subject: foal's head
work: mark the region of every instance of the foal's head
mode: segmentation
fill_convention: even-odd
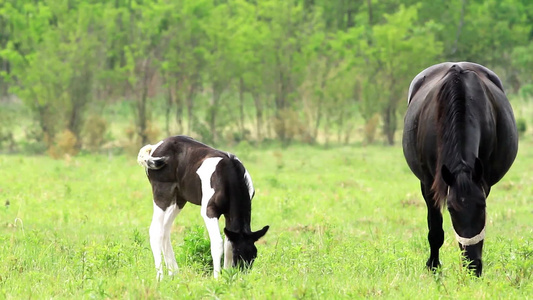
[[[480,160],[476,159],[474,168],[465,168],[453,173],[444,165],[442,169],[442,178],[449,187],[447,199],[447,205],[451,218],[453,226],[459,246],[465,252],[466,258],[470,261],[469,268],[475,270],[478,277],[481,273],[482,269],[482,264],[481,260],[483,243],[485,232],[486,204],[486,194],[483,185],[483,169]]]
[[[269,228],[269,226],[265,226],[265,227],[258,231],[249,233],[237,232],[231,231],[225,228],[224,231],[226,236],[232,244],[233,256],[233,267],[237,266],[239,269],[251,268],[254,261],[257,256],[257,249],[254,243],[258,240],[265,235]]]

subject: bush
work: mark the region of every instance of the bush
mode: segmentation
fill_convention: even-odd
[[[126,154],[136,156],[141,147],[143,146],[140,137],[137,133],[135,126],[131,126],[127,128],[126,127],[125,132],[126,140],[122,140],[121,145]],[[160,130],[155,123],[147,122],[147,126],[144,132],[148,139],[148,143],[154,144],[158,142],[160,138]]]
[[[91,115],[87,120],[85,124],[85,133],[86,137],[85,142],[85,147],[90,151],[95,151],[99,150],[104,143],[105,139],[105,135],[108,127],[107,121],[101,117],[97,115]]]
[[[77,144],[78,141],[74,133],[67,129],[66,129],[55,138],[55,142],[50,146],[48,150],[48,154],[53,158],[62,158],[66,156],[72,156],[76,155],[79,151]]]
[[[527,128],[527,124],[525,119],[523,118],[518,118],[516,121],[517,128],[519,135],[523,135],[526,132]]]
[[[367,121],[364,127],[364,131],[365,141],[366,144],[372,144],[375,140],[375,138],[380,118],[379,114],[376,113]]]
[[[309,143],[313,143],[314,141],[311,135],[307,133],[306,127],[297,111],[290,109],[279,110],[279,116],[274,118],[272,121],[274,130],[277,136],[284,144],[288,144],[294,140],[300,138],[304,142]]]
[[[212,263],[213,262],[210,247],[210,242],[205,233],[205,228],[201,226],[194,226],[185,233],[184,244],[180,246],[180,261],[184,262],[186,265],[191,266],[202,271],[206,274],[212,272],[213,268]]]

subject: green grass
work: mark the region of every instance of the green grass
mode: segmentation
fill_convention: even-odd
[[[484,273],[481,279],[473,277],[461,266],[461,256],[453,236],[448,212],[444,213],[445,242],[441,250],[442,269],[436,274],[424,270],[429,251],[427,240],[426,209],[419,190],[419,184],[406,165],[400,147],[335,147],[327,149],[296,145],[286,149],[238,147],[229,149],[240,157],[252,176],[256,190],[252,213],[252,229],[257,230],[268,224],[272,228],[258,243],[258,259],[250,272],[225,271],[218,280],[213,279],[206,251],[207,236],[198,206],[188,204],[175,221],[171,238],[181,272],[176,276],[157,283],[148,239],[148,231],[152,212],[151,191],[143,169],[136,164],[136,157],[87,155],[64,160],[54,160],[43,156],[0,155],[0,299],[77,299],[81,298],[156,299],[338,299],[348,299],[372,297],[417,299],[531,298],[533,294],[533,169],[533,141],[521,141],[520,153],[512,169],[502,181],[494,187],[488,201],[487,236],[484,251]]]

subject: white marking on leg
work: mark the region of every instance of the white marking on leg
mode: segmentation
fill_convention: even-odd
[[[157,280],[161,280],[163,275],[161,260],[162,247],[164,231],[164,226],[165,212],[154,203],[153,216],[151,225],[149,231],[150,239],[150,243],[154,259],[155,266],[157,273]]]
[[[475,236],[470,238],[466,238],[459,236],[455,230],[454,228],[454,231],[456,238],[457,241],[462,245],[466,247],[467,246],[475,245],[476,244],[483,240],[484,240],[485,234],[485,226],[481,231],[480,233]]]
[[[232,242],[226,237],[224,239],[224,268],[227,269],[233,267],[233,246]]]
[[[178,206],[174,203],[165,210],[163,229],[164,229],[163,237],[162,242],[162,250],[165,261],[168,271],[169,276],[172,276],[177,273],[178,267],[173,249],[171,244],[170,235],[173,222],[175,218],[181,210],[177,207]]]
[[[202,198],[201,201],[201,213],[207,228],[209,234],[211,246],[211,254],[213,259],[214,277],[217,278],[220,272],[220,262],[223,251],[223,242],[220,233],[220,229],[218,223],[218,218],[211,218],[207,216],[207,207],[211,199],[215,192],[211,185],[211,177],[215,170],[217,165],[222,158],[223,157],[212,157],[204,160],[204,161],[196,173],[197,173],[201,181]]]
[[[218,278],[221,268],[221,260],[223,252],[223,241],[221,236],[217,218],[209,218],[206,216],[204,216],[204,221],[206,225],[209,234],[211,246],[210,248],[213,261],[214,277]]]

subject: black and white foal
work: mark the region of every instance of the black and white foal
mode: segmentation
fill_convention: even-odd
[[[162,279],[163,273],[161,256],[162,252],[170,276],[176,273],[178,268],[170,240],[172,222],[188,201],[201,207],[201,213],[207,228],[211,244],[211,254],[213,259],[214,277],[218,277],[221,267],[221,257],[224,252],[224,268],[251,266],[257,255],[257,250],[254,243],[268,231],[269,225],[253,233],[250,228],[251,214],[251,201],[255,193],[250,175],[236,156],[210,147],[186,136],[173,136],[153,145],[145,145],[138,154],[138,163],[145,167],[147,175],[152,187],[154,206],[153,217],[149,232],[151,245],[158,279]],[[220,232],[218,220],[222,214],[225,218],[225,236],[224,245]]]

